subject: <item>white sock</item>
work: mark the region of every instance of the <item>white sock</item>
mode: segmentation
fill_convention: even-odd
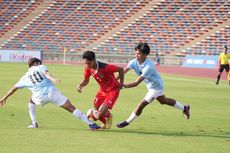
[[[184,105],[179,102],[176,101],[175,105],[173,107],[177,108],[183,111],[184,109]]]
[[[36,105],[32,103],[28,103],[28,109],[29,113],[32,123],[33,124],[37,123],[36,116]]]
[[[133,111],[130,116],[126,121],[129,123],[130,123],[135,120],[138,116],[137,116]]]
[[[89,124],[93,124],[93,122],[89,121],[86,115],[77,109],[76,108],[73,112],[73,115],[77,118],[81,119],[81,120],[89,125]]]

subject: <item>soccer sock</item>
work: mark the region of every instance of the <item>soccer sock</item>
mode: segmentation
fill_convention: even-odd
[[[103,117],[100,111],[99,112],[99,117],[100,115],[99,120],[104,124],[106,124],[106,117],[104,115]]]
[[[130,116],[126,121],[129,123],[130,123],[135,120],[138,116],[137,116],[133,111]]]
[[[104,116],[100,116],[99,119],[103,124],[106,124],[106,118]]]
[[[220,78],[220,73],[217,77],[217,82],[219,82]]]
[[[107,118],[109,118],[111,115],[110,111],[108,109],[106,113],[104,116]]]
[[[184,109],[184,105],[179,102],[176,101],[175,105],[173,107],[177,108],[183,111]]]
[[[36,116],[36,105],[32,103],[28,103],[28,109],[29,113],[32,123],[33,124],[37,123]]]
[[[72,114],[77,118],[81,119],[82,121],[88,124],[88,125],[93,124],[91,121],[89,121],[86,115],[77,109],[75,109]]]

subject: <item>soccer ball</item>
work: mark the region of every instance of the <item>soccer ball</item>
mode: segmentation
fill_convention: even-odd
[[[87,113],[87,118],[90,120],[97,121],[99,118],[99,113],[97,109],[93,108],[92,108],[88,110]]]

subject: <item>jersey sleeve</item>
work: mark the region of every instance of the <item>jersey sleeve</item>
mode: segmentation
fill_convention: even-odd
[[[230,60],[230,53],[228,53],[227,56],[228,60]]]
[[[19,81],[15,84],[15,87],[19,88],[23,88],[29,86],[27,85],[29,81],[27,75],[25,75],[21,77]]]
[[[127,68],[131,69],[135,69],[134,68],[135,59],[134,59],[130,61],[129,62],[127,66]]]
[[[84,72],[84,76],[85,78],[89,78],[91,74],[89,69],[87,68],[85,68]]]

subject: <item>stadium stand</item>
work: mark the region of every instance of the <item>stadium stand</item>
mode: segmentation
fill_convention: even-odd
[[[1,13],[0,16],[0,34],[1,36],[6,32],[12,29],[12,27],[16,24],[22,19],[32,12],[32,10],[38,6],[41,2],[42,1],[15,1],[5,0],[0,2],[1,5],[0,6]]]
[[[1,48],[30,48],[36,50],[62,51],[64,46],[73,50],[79,50],[83,48],[118,24],[134,13],[148,1],[144,0],[137,3],[137,1],[79,1],[61,0],[57,0],[39,17],[27,28],[21,32],[13,39]]]
[[[11,39],[5,39],[4,43],[0,44],[1,49],[16,49],[39,50],[46,52],[62,52],[64,47],[73,52],[80,52],[86,49],[92,49],[97,52],[102,53],[132,53],[134,44],[140,41],[148,42],[153,50],[152,52],[158,52],[160,56],[169,55],[175,55],[184,56],[188,54],[197,54],[218,55],[222,50],[223,45],[230,45],[229,37],[230,35],[230,2],[225,0],[211,1],[213,0],[163,0],[159,1],[139,0],[107,0],[103,1],[89,0],[81,0],[77,1],[65,0],[52,0],[48,7],[28,23],[29,24],[15,33]],[[0,19],[1,30],[0,28],[0,38],[4,38],[4,34],[8,31],[12,30],[13,25],[20,21],[20,19],[28,15],[38,6],[47,2],[42,0],[36,1],[12,1],[2,0],[0,3],[1,10]],[[120,24],[126,25],[114,31]],[[142,8],[147,9],[140,13]],[[107,38],[101,39],[104,35]],[[94,47],[89,48],[90,45]]]
[[[230,12],[229,2],[223,1],[218,2],[206,1],[187,1],[164,1],[156,6],[153,6],[152,10],[148,12],[142,16],[132,24],[118,34],[111,38],[105,43],[96,48],[98,51],[105,50],[115,51],[119,49],[120,51],[125,52],[129,52],[133,50],[133,42],[143,41],[150,42],[151,45],[155,52],[162,54],[168,54],[174,52],[178,54],[186,55],[183,53],[192,54],[201,54],[199,47],[195,45],[196,50],[194,49],[189,53],[190,49],[180,53],[178,49],[180,46],[184,46],[191,41],[204,34],[205,30],[208,31],[218,24],[228,20],[229,22],[229,10]],[[223,28],[221,33],[226,39],[221,43],[229,43],[229,32],[228,28]],[[212,53],[219,54],[220,50],[216,47],[213,47],[211,51],[207,46],[206,50],[202,50],[203,54]],[[212,44],[218,47],[218,39],[213,39]],[[208,35],[212,35],[211,33]]]

